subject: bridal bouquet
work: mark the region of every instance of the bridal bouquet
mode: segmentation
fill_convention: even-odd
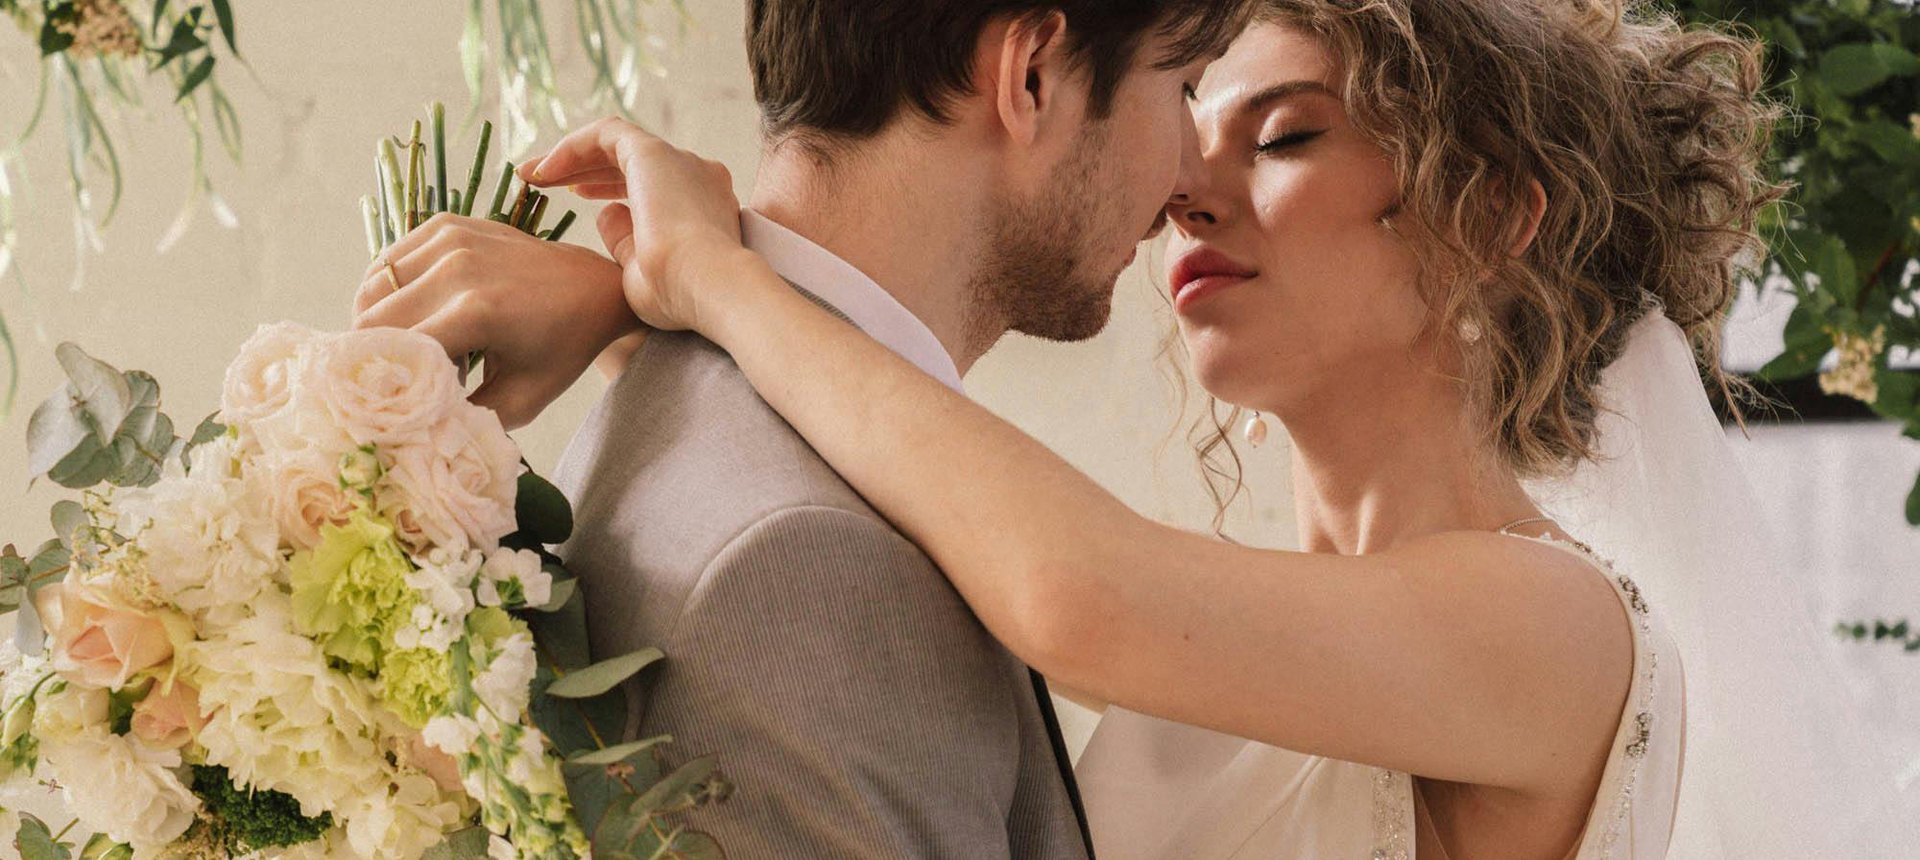
[[[58,355],[71,381],[31,417],[32,470],[83,494],[52,509],[57,537],[26,558],[9,545],[0,556],[0,611],[21,609],[18,644],[0,644],[0,782],[57,786],[78,824],[93,835],[78,854],[88,858],[401,858],[719,857],[711,839],[668,823],[668,816],[726,794],[709,758],[666,773],[655,753],[663,738],[611,747],[601,741],[626,721],[616,685],[662,656],[651,650],[587,665],[581,594],[546,546],[566,540],[572,517],[559,491],[527,470],[494,413],[468,403],[456,367],[433,339],[395,328],[324,334],[283,322],[260,327],[228,370],[218,411],[187,439],[176,438],[150,374],[118,371],[66,343]],[[28,860],[74,856],[44,824],[24,815],[16,845]]]

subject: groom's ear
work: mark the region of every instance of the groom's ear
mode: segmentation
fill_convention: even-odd
[[[1049,126],[1062,121],[1062,97],[1071,92],[1076,73],[1069,48],[1067,19],[1063,13],[1055,12],[1008,17],[984,29],[975,63],[975,92],[991,95],[996,117],[1013,142],[1031,146]]]

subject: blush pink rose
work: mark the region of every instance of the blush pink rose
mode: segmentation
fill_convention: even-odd
[[[173,646],[166,626],[156,614],[120,606],[79,584],[64,582],[43,587],[36,596],[36,607],[53,642],[53,668],[65,677],[86,686],[118,690],[136,673],[161,665],[173,657]]]
[[[387,446],[418,441],[456,405],[465,402],[457,371],[443,347],[430,337],[402,329],[378,328],[353,331],[337,335],[313,345],[312,363],[305,378],[313,396],[354,444]]]
[[[342,486],[338,459],[321,452],[305,451],[283,453],[275,451],[264,455],[259,462],[270,476],[267,485],[282,540],[295,549],[312,549],[319,544],[321,527],[329,524],[344,525],[357,506],[358,494]]]
[[[260,326],[241,348],[238,356],[227,370],[221,395],[221,421],[230,426],[241,426],[282,412],[290,406],[297,380],[307,360],[309,346],[319,337],[311,330],[290,321]]]
[[[460,551],[470,548],[490,550],[516,528],[515,505],[519,475],[523,470],[518,449],[492,410],[461,402],[419,442],[386,450],[392,461],[379,489],[380,507],[397,525],[399,534],[417,551],[431,545]]]
[[[177,680],[170,688],[155,687],[142,701],[136,704],[131,719],[131,733],[155,749],[177,749],[189,743],[207,723],[208,719],[201,714],[197,688]]]

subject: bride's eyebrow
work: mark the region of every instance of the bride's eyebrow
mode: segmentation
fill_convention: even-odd
[[[1243,99],[1233,114],[1244,115],[1260,111],[1279,101],[1304,93],[1317,93],[1338,99],[1332,91],[1319,81],[1302,79],[1280,83],[1258,91]]]

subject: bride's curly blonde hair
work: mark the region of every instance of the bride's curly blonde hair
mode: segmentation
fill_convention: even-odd
[[[1684,26],[1670,12],[1639,0],[1264,0],[1259,19],[1313,32],[1344,65],[1345,106],[1357,129],[1378,143],[1395,165],[1403,198],[1393,226],[1419,254],[1431,334],[1476,329],[1482,336],[1464,347],[1464,385],[1495,449],[1522,478],[1559,473],[1593,455],[1600,373],[1620,354],[1632,323],[1659,306],[1689,335],[1706,376],[1731,406],[1743,388],[1719,369],[1720,327],[1745,270],[1759,266],[1765,249],[1755,230],[1757,215],[1786,192],[1763,168],[1780,107],[1761,94],[1763,44],[1748,32]],[[1196,427],[1194,440],[1221,512],[1241,488],[1239,459],[1225,433],[1237,417],[1214,403]],[[1520,229],[1513,214],[1530,210],[1530,179],[1542,183],[1548,202],[1537,236],[1523,255],[1509,254]]]

